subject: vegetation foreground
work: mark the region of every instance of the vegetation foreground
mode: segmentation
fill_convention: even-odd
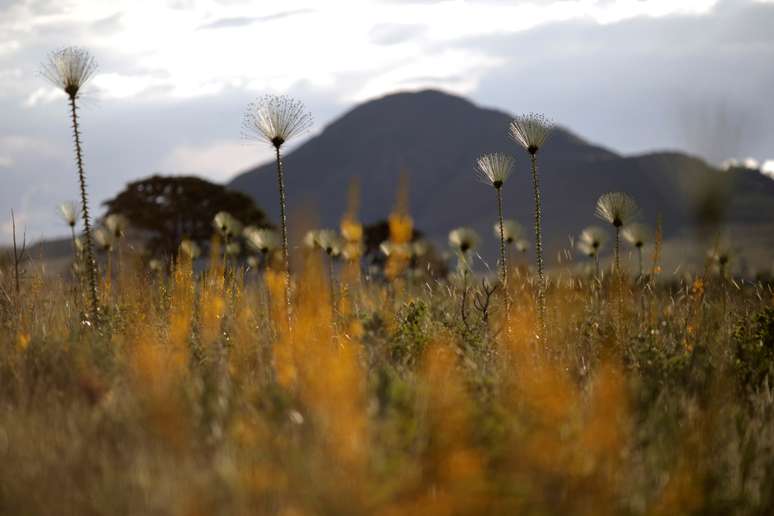
[[[3,299],[0,360],[0,507],[2,514],[295,514],[770,514],[774,506],[774,393],[769,382],[774,356],[774,311],[771,285],[734,282],[715,275],[655,279],[557,275],[547,284],[547,340],[539,343],[533,279],[515,269],[509,270],[510,312],[506,326],[501,293],[464,275],[448,281],[411,281],[404,275],[385,282],[367,281],[348,264],[330,276],[320,253],[307,251],[294,276],[290,331],[284,298],[285,274],[250,269],[222,260],[216,243],[207,270],[197,273],[183,253],[170,273],[147,270],[126,253],[99,285],[101,320],[97,330],[88,321],[89,291],[67,281],[53,282],[36,273],[25,279],[19,295]],[[14,292],[4,273],[6,292]]]

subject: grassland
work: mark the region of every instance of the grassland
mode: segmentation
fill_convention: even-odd
[[[206,271],[198,272],[183,255],[166,270],[151,271],[128,252],[116,257],[112,275],[100,274],[100,321],[89,321],[84,290],[69,276],[54,281],[30,266],[16,292],[11,269],[3,269],[0,314],[0,513],[11,515],[71,514],[150,515],[333,514],[422,515],[490,514],[771,514],[774,509],[774,296],[771,285],[723,277],[708,269],[691,277],[660,273],[656,262],[645,277],[588,276],[551,270],[548,276],[546,340],[537,341],[533,276],[513,267],[507,276],[511,310],[506,326],[502,287],[494,291],[475,274],[434,281],[398,269],[389,282],[363,278],[356,263],[337,263],[330,276],[325,254],[309,251],[295,255],[290,326],[284,300],[285,276],[269,268],[255,271],[233,262],[223,263],[216,246]]]

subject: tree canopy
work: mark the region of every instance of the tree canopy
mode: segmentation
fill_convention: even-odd
[[[218,211],[226,211],[246,225],[261,227],[272,227],[265,214],[250,197],[240,192],[230,190],[221,185],[193,176],[165,176],[156,175],[130,183],[114,198],[106,201],[107,215],[119,213],[128,218],[133,228],[141,232],[147,241],[148,250],[151,254],[174,255],[182,239],[189,239],[205,247],[213,235],[213,218]]]

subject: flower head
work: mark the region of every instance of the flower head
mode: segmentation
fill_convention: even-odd
[[[128,225],[128,219],[124,216],[120,214],[111,214],[105,218],[104,224],[106,229],[111,233],[114,238],[119,239],[124,236],[124,234]]]
[[[221,211],[216,214],[213,221],[213,225],[222,236],[228,239],[238,237],[242,232],[242,223],[226,211]]]
[[[188,257],[192,260],[196,260],[201,254],[201,249],[199,245],[195,242],[188,239],[184,239],[180,244],[180,252]]]
[[[77,219],[78,211],[74,203],[70,202],[64,202],[58,206],[58,210],[62,218],[70,227],[74,227],[76,223]]]
[[[53,52],[48,56],[48,60],[42,65],[41,74],[55,86],[61,89],[72,99],[78,96],[82,88],[94,75],[97,69],[95,59],[86,50],[76,47],[69,47]]]
[[[508,155],[503,153],[484,154],[476,161],[476,171],[483,182],[490,184],[497,189],[501,188],[504,183],[511,173],[514,165],[514,159]]]
[[[596,214],[600,219],[604,220],[618,228],[626,225],[632,222],[639,214],[639,209],[636,203],[632,197],[625,193],[619,192],[610,192],[602,195],[598,200],[596,206]]]
[[[238,256],[241,252],[241,245],[236,241],[231,241],[226,246],[225,251],[228,256]]]
[[[306,248],[311,249],[318,247],[317,236],[320,230],[310,230],[306,232],[306,233],[303,239],[303,243]]]
[[[256,138],[267,142],[278,148],[293,137],[306,131],[312,124],[311,114],[306,111],[303,103],[286,96],[266,95],[253,103],[249,104],[243,122],[244,135],[249,138]]]
[[[317,245],[330,256],[339,256],[341,253],[344,246],[344,241],[337,231],[329,229],[322,229],[317,232],[315,239]]]
[[[598,254],[601,249],[606,243],[608,239],[608,236],[604,229],[603,229],[598,226],[589,226],[582,231],[579,238],[577,246],[580,251],[589,256],[594,256]]]
[[[519,238],[515,243],[515,247],[518,252],[524,253],[529,250],[530,246],[530,245],[529,241],[523,238]]]
[[[105,228],[101,227],[94,230],[94,238],[96,242],[100,249],[106,252],[112,251],[115,241],[113,234]]]
[[[396,256],[402,258],[409,258],[412,254],[412,246],[407,243],[395,243],[389,240],[381,242],[379,249],[386,257]]]
[[[502,235],[506,244],[512,244],[522,237],[523,233],[523,227],[517,221],[510,219],[503,220],[503,228]],[[501,236],[500,223],[496,222],[493,227],[495,237],[499,239]]]
[[[281,246],[280,236],[274,230],[266,228],[257,228],[253,226],[250,226],[244,229],[243,234],[249,247],[263,254],[266,254],[272,252]]]
[[[477,247],[480,239],[477,233],[472,229],[465,227],[461,227],[453,230],[449,233],[449,242],[450,246],[462,254],[466,254]]]
[[[553,127],[553,123],[541,114],[530,113],[516,117],[510,124],[510,135],[513,140],[520,145],[531,154],[535,155],[544,144],[550,133]]]
[[[643,247],[651,238],[651,231],[649,227],[643,224],[635,223],[625,227],[622,232],[623,238],[632,245],[637,248]]]

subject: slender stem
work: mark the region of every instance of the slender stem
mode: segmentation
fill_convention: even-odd
[[[501,279],[503,288],[505,304],[505,312],[506,324],[510,330],[510,296],[507,283],[507,259],[505,247],[504,227],[504,223],[502,201],[502,191],[501,187],[496,188],[499,222],[500,247],[501,263]]]
[[[637,248],[638,252],[638,259],[639,269],[638,278],[642,278],[643,274],[643,257],[642,246],[638,246]]]
[[[620,273],[620,260],[619,256],[620,250],[620,226],[615,226],[616,229],[615,244],[614,262],[615,272],[618,276]]]
[[[280,149],[280,145],[275,145],[276,162],[278,186],[280,201],[280,215],[283,259],[285,286],[285,300],[288,323],[290,328],[291,307],[290,286],[289,252],[288,245],[286,207],[286,199],[284,179],[284,169]]]
[[[69,100],[74,141],[82,207],[82,217],[84,226],[85,244],[85,255],[88,273],[90,291],[92,319],[94,324],[98,324],[97,271],[93,245],[91,225],[88,204],[88,199],[83,162],[82,150],[79,126],[77,113],[76,96],[70,95]]]
[[[595,266],[595,276],[597,280],[598,282],[600,278],[600,272],[599,257],[598,252],[595,252],[594,256]]]
[[[335,279],[334,272],[334,268],[333,257],[330,255],[327,256],[328,266],[329,284],[331,309],[332,323],[335,327],[336,320],[337,308]]]
[[[542,224],[541,197],[539,183],[536,154],[531,152],[531,166],[533,185],[533,189],[535,204],[535,211],[534,218],[536,257],[538,273],[538,286],[537,290],[538,298],[538,311],[539,333],[541,341],[545,342],[546,326],[545,314],[546,310],[546,304],[545,300],[546,290],[543,259]]]

